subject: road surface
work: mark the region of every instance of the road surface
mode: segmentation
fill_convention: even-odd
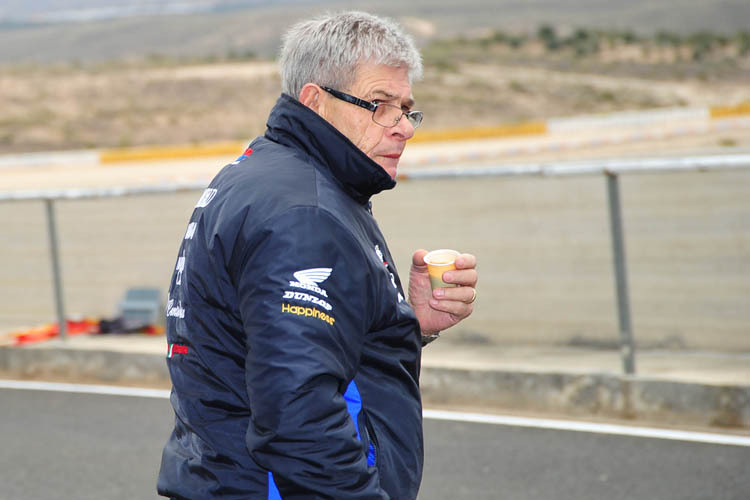
[[[740,437],[732,445],[540,428],[536,424],[504,425],[427,418],[425,422],[426,462],[420,500],[491,499],[618,500],[692,500],[747,500],[750,489],[750,439]],[[0,500],[44,499],[156,499],[155,485],[162,446],[171,429],[172,412],[164,391],[156,391],[147,397],[0,388]]]

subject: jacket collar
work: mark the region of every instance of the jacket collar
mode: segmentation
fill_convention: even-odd
[[[300,149],[315,159],[317,163],[327,168],[353,198],[362,203],[367,202],[371,196],[384,190],[393,188],[396,183],[385,170],[366,155],[347,138],[331,125],[314,112],[288,95],[282,94],[269,115],[265,136],[275,142]]]

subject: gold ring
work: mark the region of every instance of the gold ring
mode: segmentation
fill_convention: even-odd
[[[467,304],[471,304],[472,303],[476,300],[477,296],[477,292],[475,288],[473,290],[473,295],[470,301],[467,302]]]

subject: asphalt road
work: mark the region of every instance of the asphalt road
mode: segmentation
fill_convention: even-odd
[[[449,499],[660,500],[679,499],[746,500],[750,494],[750,447],[690,442],[427,419],[425,424],[426,468],[420,500],[445,500]],[[155,487],[161,448],[171,428],[172,410],[167,399],[5,389],[0,389],[0,500],[93,499],[135,499],[156,498]]]

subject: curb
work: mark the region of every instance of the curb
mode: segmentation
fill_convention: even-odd
[[[59,347],[37,348],[0,347],[0,371],[7,376],[26,378],[60,377],[64,378],[96,380],[105,383],[117,383],[164,384],[169,383],[169,374],[165,360],[165,355],[145,353],[127,353],[105,350],[79,350]]]
[[[486,139],[493,139],[534,135],[544,135],[548,133],[548,128],[546,122],[541,121],[537,122],[522,122],[492,127],[480,127],[463,129],[431,130],[421,131],[410,140],[410,144],[449,141],[456,141]]]
[[[690,383],[607,374],[546,373],[496,370],[491,371],[424,367],[421,374],[421,388],[425,404],[478,406],[502,410],[518,410],[572,416],[600,417],[653,422],[661,424],[750,429],[750,387]]]
[[[241,155],[249,142],[233,141],[208,144],[202,144],[127,148],[105,149],[100,152],[98,162],[103,165],[118,163],[147,161],[168,160],[206,156]]]
[[[662,424],[750,430],[750,387],[738,385],[716,385],[634,377],[605,373],[578,374],[554,372],[547,373],[512,370],[483,370],[431,367],[422,367],[420,380],[425,406],[459,406],[501,411],[524,411],[573,417],[601,417]],[[83,350],[60,347],[34,348],[0,347],[0,372],[9,377],[26,378],[56,378],[94,380],[104,383],[166,385],[170,383],[164,354],[99,350]]]

